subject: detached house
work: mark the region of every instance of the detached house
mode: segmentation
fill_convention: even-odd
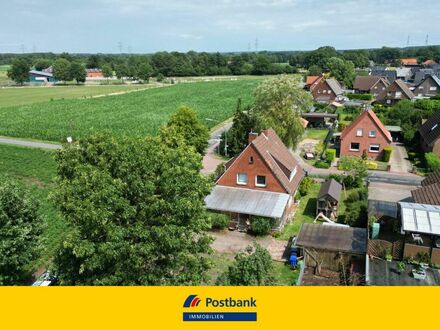
[[[305,88],[310,91],[323,79],[323,76],[307,76],[306,79]]]
[[[401,100],[412,100],[415,96],[408,87],[401,79],[397,79],[383,91],[377,96],[376,101],[387,105],[392,105],[396,103]]]
[[[369,159],[374,159],[378,160],[382,157],[383,149],[391,144],[392,140],[391,134],[385,127],[376,115],[371,109],[367,109],[360,114],[349,126],[345,128],[341,135],[340,150],[340,156],[362,156],[365,152]]]
[[[428,75],[420,84],[416,86],[414,90],[414,94],[417,96],[427,96],[429,97],[434,96],[439,93],[440,93],[440,78],[434,75]]]
[[[368,93],[372,94],[375,98],[387,88],[390,84],[387,78],[379,76],[356,76],[353,87],[358,93]]]
[[[250,221],[252,216],[266,217],[276,219],[275,229],[282,228],[291,215],[295,195],[301,181],[305,174],[303,169],[272,128],[264,131],[260,135],[249,133],[249,144],[241,153],[226,164],[226,170],[218,179],[215,186],[210,195],[206,197],[205,202],[208,209],[226,213],[239,223]]]
[[[433,116],[423,123],[419,130],[421,137],[422,147],[425,152],[432,152],[440,156],[440,110],[438,110]]]
[[[312,86],[311,92],[315,101],[323,103],[327,103],[329,104],[335,101],[337,97],[343,94],[343,90],[337,80],[333,79],[320,79],[318,83],[315,82]]]
[[[418,58],[404,58],[406,59],[401,59],[401,63],[403,66],[410,67],[418,66],[419,65],[417,59]]]

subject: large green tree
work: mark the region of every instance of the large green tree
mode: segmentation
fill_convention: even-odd
[[[182,137],[186,145],[194,147],[197,152],[203,155],[208,145],[209,131],[205,125],[199,120],[195,111],[188,107],[183,106],[179,108],[171,117],[167,125],[161,128],[160,133],[160,137],[167,145],[173,146],[180,141],[179,137]]]
[[[53,72],[54,78],[60,81],[68,81],[72,80],[71,71],[71,64],[68,59],[63,58],[59,58],[54,62],[53,67]]]
[[[337,80],[341,82],[346,86],[351,87],[355,76],[356,75],[354,67],[353,62],[349,61],[336,57],[333,57],[327,60],[327,66],[329,70],[331,75]]]
[[[285,144],[289,147],[296,147],[304,131],[300,116],[301,112],[308,112],[312,104],[312,99],[311,95],[300,87],[299,79],[295,77],[283,75],[265,80],[256,87],[255,94],[255,100],[253,110],[258,120],[259,129],[273,128]]]
[[[76,80],[77,84],[82,83],[84,83],[86,80],[87,74],[85,68],[81,63],[77,62],[72,62],[70,66],[70,78]]]
[[[273,266],[270,254],[266,249],[255,243],[255,244],[247,247],[244,252],[241,252],[235,256],[235,262],[230,266],[226,272],[219,276],[216,283],[218,285],[245,286],[256,286],[275,285],[275,279],[273,275]]]
[[[8,70],[7,75],[10,79],[14,80],[17,84],[19,84],[23,85],[23,83],[29,80],[29,76],[30,66],[28,62],[26,60],[22,59],[16,59],[13,63],[10,69]]]
[[[211,189],[210,180],[200,174],[201,156],[191,148],[179,147],[171,148],[161,143],[157,137],[116,139],[109,135],[96,135],[64,147],[57,155],[59,183],[53,198],[71,230],[54,259],[54,270],[62,285],[197,285],[206,280],[206,270],[210,266],[205,256],[209,251],[211,239],[205,232],[210,226],[204,207],[204,199]]]
[[[29,265],[37,257],[39,249],[39,236],[41,232],[41,219],[38,212],[38,204],[25,190],[16,183],[5,179],[0,179],[0,285],[16,285],[25,284],[29,277],[30,269]]]
[[[148,83],[153,73],[153,70],[151,64],[148,62],[144,62],[139,65],[139,71],[138,75],[141,80],[143,80],[143,82]]]

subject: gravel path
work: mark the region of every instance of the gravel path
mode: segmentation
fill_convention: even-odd
[[[8,144],[22,146],[34,148],[50,149],[53,150],[60,149],[62,146],[59,144],[54,144],[42,142],[28,140],[24,140],[6,137],[0,137],[0,143],[4,144]]]

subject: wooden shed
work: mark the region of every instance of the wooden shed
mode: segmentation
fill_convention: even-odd
[[[317,203],[316,214],[323,213],[327,217],[333,219],[337,219],[338,215],[338,206],[342,189],[342,185],[334,179],[330,179],[322,183],[317,199]]]

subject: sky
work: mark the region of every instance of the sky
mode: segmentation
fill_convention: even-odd
[[[408,0],[190,0],[6,0],[2,4],[0,14],[0,53],[44,51],[82,53],[150,53],[158,51],[200,51],[215,52],[269,50],[311,50],[328,44],[339,49],[372,48],[384,46],[405,47],[409,38],[409,46],[424,45],[427,34],[429,44],[440,44],[440,26],[438,22],[440,10],[440,1],[434,0],[416,1]]]

